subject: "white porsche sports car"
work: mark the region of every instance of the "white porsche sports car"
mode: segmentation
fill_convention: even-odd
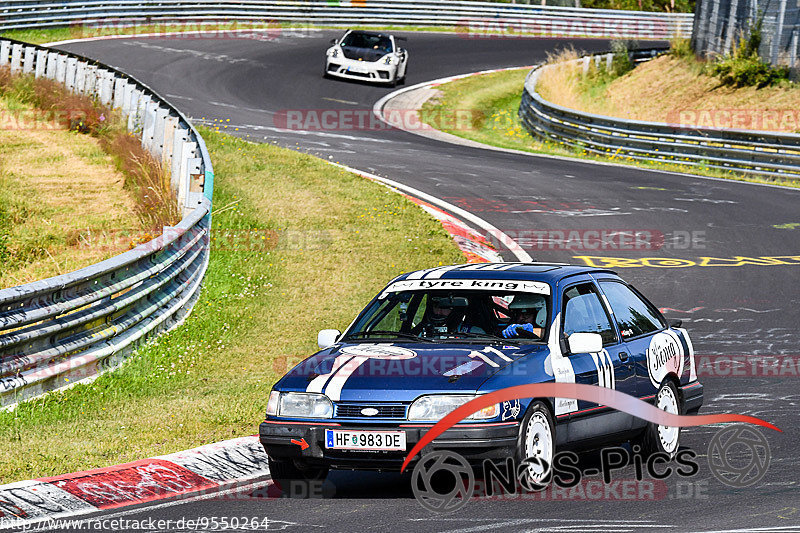
[[[405,80],[408,58],[408,51],[397,46],[397,41],[406,40],[400,37],[379,33],[356,30],[348,30],[339,40],[335,39],[331,41],[332,46],[326,51],[325,77],[331,76],[368,81],[386,84],[393,86]]]

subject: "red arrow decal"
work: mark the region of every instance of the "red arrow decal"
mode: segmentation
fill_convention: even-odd
[[[301,450],[306,450],[309,446],[309,444],[304,440],[306,439],[302,438],[299,441],[294,439],[289,440],[291,443],[300,446]]]

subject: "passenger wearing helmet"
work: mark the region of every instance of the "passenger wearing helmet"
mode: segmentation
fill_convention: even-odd
[[[544,296],[536,294],[526,294],[517,294],[508,306],[508,308],[511,313],[512,323],[501,332],[502,337],[507,338],[521,337],[542,339],[544,335],[544,329],[542,326],[545,322],[546,304]]]

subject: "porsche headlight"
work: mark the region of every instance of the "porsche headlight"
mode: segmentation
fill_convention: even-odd
[[[329,49],[328,52],[329,55],[334,58],[338,57],[338,55],[339,49],[336,47],[332,47],[334,48]]]
[[[331,401],[325,394],[288,392],[286,393],[279,393],[279,398],[276,402],[278,406],[276,414],[283,417],[308,418],[332,418],[333,414],[333,406]],[[270,402],[272,402],[272,393],[270,397]],[[268,405],[268,415],[269,413],[269,403]]]
[[[421,421],[437,421],[465,403],[476,398],[478,396],[468,395],[430,395],[423,396],[414,401],[409,409],[408,416],[408,420]],[[499,406],[494,404],[477,412],[467,418],[471,420],[484,420],[493,418],[497,416],[499,412]]]
[[[383,57],[384,64],[389,65],[393,64],[393,56],[390,54],[389,54]]]

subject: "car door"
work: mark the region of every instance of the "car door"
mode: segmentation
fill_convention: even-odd
[[[573,333],[599,333],[603,339],[603,351],[596,353],[568,353],[574,371],[576,383],[596,385],[622,391],[629,394],[635,394],[636,382],[632,362],[625,349],[620,343],[617,332],[596,285],[591,282],[582,282],[566,287],[563,291],[561,300],[562,310],[561,334],[565,340]],[[633,425],[631,416],[594,403],[578,400],[578,410],[570,414],[569,422],[569,440],[581,440],[603,435],[629,431]]]
[[[629,355],[633,362],[636,385],[635,390],[635,395],[643,400],[652,402],[659,384],[651,380],[647,356],[654,337],[666,329],[666,324],[660,312],[648,301],[630,286],[618,279],[609,278],[597,280],[599,285],[608,303],[622,340],[622,345]],[[645,425],[640,421],[634,425]]]

